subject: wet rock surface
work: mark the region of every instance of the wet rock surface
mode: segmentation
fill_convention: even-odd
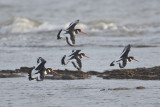
[[[4,74],[0,73],[0,78],[13,78],[20,77],[24,77],[24,75],[13,74],[9,73],[10,74]]]
[[[140,86],[136,87],[136,89],[145,89],[145,87],[143,86]]]
[[[127,69],[117,69],[109,71],[110,70],[103,71],[105,72],[91,71],[86,72],[80,71],[75,71],[64,69],[66,70],[53,70],[55,71],[53,74],[53,72],[46,75],[45,79],[62,80],[66,80],[83,79],[89,79],[92,75],[105,79],[132,79],[149,80],[160,80],[160,66],[156,66],[156,67],[149,68],[145,68]],[[24,73],[28,73],[28,72],[32,71],[33,67],[21,67],[20,69],[10,70],[1,70],[0,73],[0,78],[15,77],[20,77],[24,76]]]
[[[44,78],[49,79],[64,80],[68,80],[81,79],[87,79],[91,77],[91,76],[86,73],[82,71],[73,71],[69,70],[65,69],[67,70],[53,70],[57,73],[55,74],[54,72],[52,76],[47,76]]]
[[[110,71],[106,71],[103,73],[103,77],[101,78],[106,79],[133,79],[148,80],[160,80],[160,66],[156,66],[158,67],[148,68],[144,68],[128,69],[118,69]]]
[[[52,73],[54,72],[48,73],[45,77],[45,79],[62,80],[67,80],[82,79],[89,79],[91,76],[88,74],[82,71],[75,71],[69,70],[65,69],[67,70],[53,70],[56,72]],[[1,70],[0,73],[0,78],[4,78],[19,77],[24,77],[24,72],[25,74],[32,71],[33,69],[33,67],[21,67],[20,69],[12,70]]]
[[[108,88],[108,90],[113,91],[123,90],[127,90],[140,89],[145,89],[145,87],[143,86],[138,86],[134,88],[121,87],[115,88]],[[99,91],[106,91],[106,89],[102,89]]]

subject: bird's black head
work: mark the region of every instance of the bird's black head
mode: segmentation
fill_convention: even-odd
[[[80,29],[75,29],[75,33],[78,34],[80,32],[84,34],[87,34]]]
[[[81,58],[82,57],[85,57],[90,58],[83,53],[80,53]]]
[[[137,61],[139,60],[136,60],[133,56],[129,56],[131,57],[128,57],[129,61],[133,60]]]

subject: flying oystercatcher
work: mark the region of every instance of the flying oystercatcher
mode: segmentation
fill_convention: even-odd
[[[40,56],[37,60],[37,64],[32,71],[28,72],[28,76],[29,80],[33,80],[36,79],[38,81],[43,81],[44,78],[48,71],[49,72],[54,72],[52,73],[56,72],[49,68],[46,69],[45,66],[46,60],[45,60],[41,57]]]
[[[77,21],[72,22],[67,29],[63,30],[61,29],[58,34],[57,37],[58,40],[62,38],[65,38],[67,43],[71,46],[74,46],[75,44],[75,35],[79,33],[80,32],[84,34],[86,34],[80,29],[75,29],[75,27],[79,22],[79,20],[75,20]]]
[[[124,68],[125,67],[127,63],[131,62],[132,60],[139,61],[137,60],[132,56],[129,56],[128,58],[128,54],[130,51],[131,45],[129,45],[131,44],[127,45],[124,49],[121,54],[121,57],[118,59],[120,60],[114,61],[110,64],[110,66],[114,66],[116,62],[117,63],[117,65],[118,63],[120,68]]]
[[[65,55],[62,57],[61,62],[62,65],[67,65],[70,61],[72,63],[74,67],[80,71],[82,67],[81,58],[84,57],[90,58],[83,53],[78,53],[82,50],[73,50],[71,55],[68,56],[68,57]]]

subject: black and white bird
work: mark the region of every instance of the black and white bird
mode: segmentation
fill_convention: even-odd
[[[45,60],[41,57],[40,56],[37,60],[37,64],[32,71],[28,72],[28,76],[29,80],[33,80],[36,79],[38,81],[42,81],[47,73],[47,71],[51,72],[50,71],[49,69],[47,70],[45,67],[46,60]]]
[[[72,22],[67,29],[63,30],[63,29],[60,30],[57,36],[57,38],[58,40],[63,38],[67,40],[66,41],[70,46],[74,46],[75,44],[75,35],[79,33],[80,32],[84,34],[86,34],[80,29],[75,29],[75,27],[79,22],[79,20],[75,20],[77,21]]]
[[[132,60],[139,61],[137,60],[132,56],[127,57],[129,56],[128,55],[130,51],[131,45],[129,45],[131,44],[127,45],[124,49],[121,54],[121,57],[118,59],[120,60],[114,61],[110,64],[110,66],[114,66],[116,62],[117,63],[117,65],[118,63],[120,68],[124,68],[125,67],[127,63],[131,62]]]
[[[71,55],[68,56],[68,57],[65,55],[62,57],[61,62],[62,65],[67,65],[70,61],[72,63],[74,67],[80,71],[82,67],[81,58],[84,57],[90,58],[83,53],[78,53],[82,50],[73,50]]]

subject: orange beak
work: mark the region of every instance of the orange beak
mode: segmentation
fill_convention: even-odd
[[[53,73],[56,73],[54,72],[56,71],[52,70]]]
[[[84,57],[89,58],[89,57],[85,55]]]
[[[81,31],[80,30],[81,33],[86,34],[85,32]]]
[[[138,60],[134,59],[132,60],[134,60],[138,62],[140,62]]]
[[[53,70],[52,71],[54,74],[58,74]]]

